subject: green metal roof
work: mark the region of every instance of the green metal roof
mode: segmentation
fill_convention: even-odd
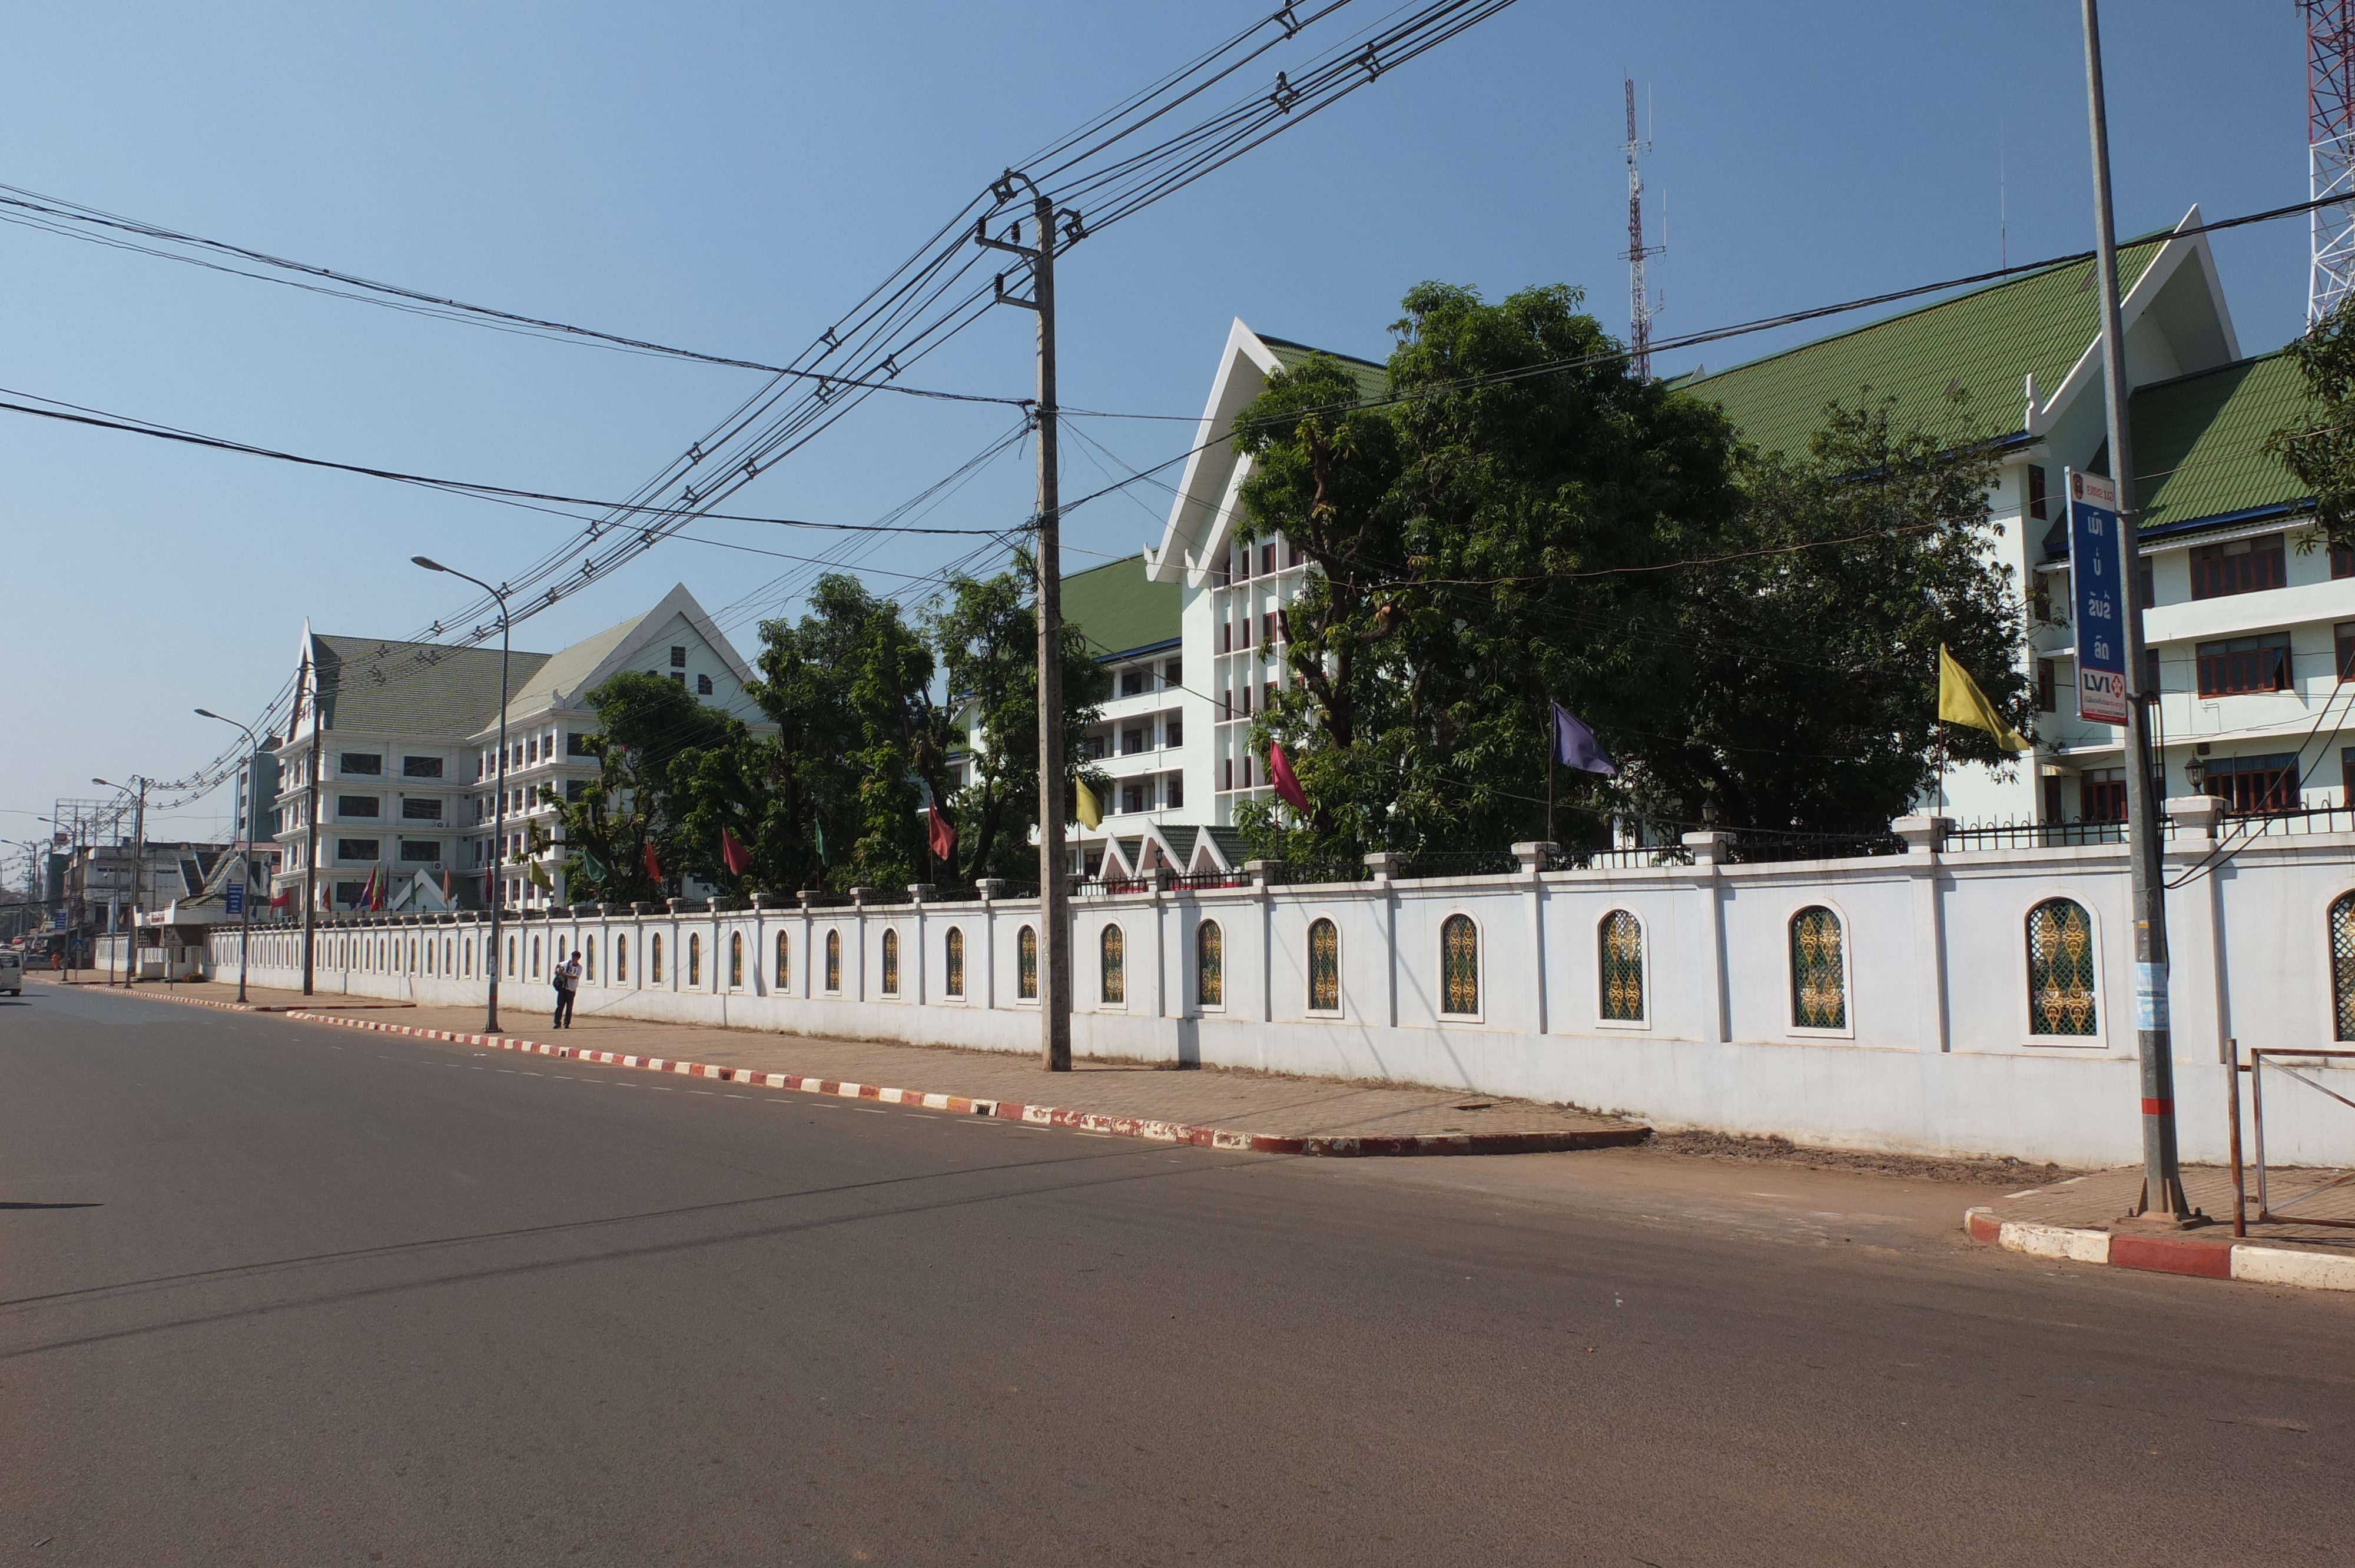
[[[469,736],[495,720],[500,705],[501,652],[498,649],[451,648],[433,644],[314,634],[312,643],[322,710],[328,728],[454,736]],[[508,661],[507,695],[510,700],[549,660],[549,655],[516,651]]]
[[[1061,606],[1065,622],[1080,627],[1094,654],[1107,659],[1180,640],[1182,588],[1177,581],[1156,583],[1147,578],[1142,558],[1132,556],[1062,577]]]
[[[2307,493],[2277,459],[2261,449],[2272,432],[2302,418],[2309,403],[2304,378],[2286,352],[2277,352],[2137,388],[2131,401],[2140,523],[2146,528],[2224,515],[2306,498]]]
[[[1941,432],[1960,415],[1968,435],[1982,438],[2009,434],[2019,428],[2027,373],[2035,373],[2042,396],[2054,391],[2099,333],[2099,302],[2091,261],[2050,268],[1682,384],[1693,395],[1719,405],[1748,440],[1764,450],[1801,454],[1829,404],[1895,398],[1901,418]],[[2130,291],[2168,236],[2164,231],[2120,246],[2120,290]],[[1956,387],[1966,397],[1958,411],[1949,399]]]
[[[1284,370],[1295,368],[1313,355],[1322,354],[1337,360],[1354,375],[1360,397],[1370,401],[1389,397],[1389,374],[1386,366],[1375,362],[1258,333],[1259,338],[1275,355]]]

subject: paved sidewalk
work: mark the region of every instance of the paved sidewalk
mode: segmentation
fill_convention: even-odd
[[[2355,1230],[2299,1221],[2355,1220],[2355,1172],[2335,1170],[2273,1170],[2268,1176],[2270,1212],[2296,1218],[2248,1222],[2244,1238],[2232,1234],[2234,1194],[2227,1168],[2187,1165],[2182,1174],[2190,1203],[2217,1223],[2183,1231],[2152,1231],[2120,1220],[2142,1189],[2139,1166],[2102,1171],[1968,1209],[1964,1224],[1973,1238],[2033,1255],[2147,1270],[2329,1289],[2355,1290]],[[2253,1173],[2248,1180],[2248,1213],[2257,1212]]]
[[[1555,1107],[1445,1090],[1287,1077],[1215,1068],[1188,1069],[1082,1059],[1069,1074],[1047,1075],[1029,1055],[859,1042],[584,1016],[570,1030],[551,1030],[545,1016],[504,1010],[505,1042],[616,1058],[616,1063],[720,1076],[777,1075],[797,1081],[773,1086],[890,1098],[939,1097],[1045,1124],[1279,1152],[1330,1154],[1442,1154],[1535,1152],[1637,1143],[1650,1135],[1640,1124]],[[484,1023],[480,1009],[415,1006],[365,998],[315,997],[249,987],[250,1002],[258,1011],[314,1014],[393,1031],[474,1038]],[[139,1000],[234,1006],[234,985],[187,983],[135,987]]]

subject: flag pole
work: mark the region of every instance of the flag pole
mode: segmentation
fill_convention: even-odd
[[[1549,842],[1557,842],[1554,834],[1554,798],[1558,740],[1558,723],[1551,717],[1550,703],[1546,716],[1547,736],[1545,748],[1547,781],[1547,802],[1546,838]]]

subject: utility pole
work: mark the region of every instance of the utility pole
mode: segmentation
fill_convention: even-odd
[[[508,759],[506,714],[514,694],[509,680],[512,618],[505,590],[423,556],[414,556],[411,563],[426,570],[457,576],[489,593],[499,605],[502,635],[501,674],[497,731],[496,797],[494,810],[495,849],[492,860],[490,914],[485,1033],[501,1033],[498,1013],[501,966],[501,917],[505,884],[503,866],[506,853],[504,831]]]
[[[303,995],[313,996],[314,984],[314,944],[317,906],[317,870],[319,847],[320,768],[322,758],[323,708],[316,687],[316,674],[306,629],[305,647],[295,711],[299,716],[304,693],[308,695],[312,730],[307,763],[306,824],[303,939]]]
[[[2196,1223],[2180,1180],[2174,1096],[2162,849],[2151,770],[2151,722],[2158,692],[2145,690],[2143,609],[2137,574],[2138,524],[2117,271],[2096,0],[2083,0],[2095,209],[2097,287],[2099,291],[2110,470],[2116,491],[2120,588],[2126,608],[2124,621],[2126,712],[2124,744],[2136,972],[2135,997],[2145,1169],[2143,1189],[2128,1218],[2145,1216],[2156,1207],[2174,1224]]]
[[[138,788],[134,813],[133,874],[132,926],[128,937],[128,957],[124,982],[127,991],[136,977],[140,931],[140,916],[144,905],[144,816],[148,780],[143,776],[135,779]]]
[[[247,1002],[247,991],[250,914],[254,890],[252,885],[252,842],[253,820],[257,812],[252,792],[259,773],[255,766],[260,751],[260,740],[250,727],[198,706],[195,714],[230,725],[242,732],[249,745],[240,781],[239,807],[241,829],[239,846],[238,885],[241,890],[240,907],[240,969],[237,1002]]]
[[[1008,170],[992,188],[1000,204],[1013,201],[1017,183],[1031,191],[1036,246],[1023,246],[1018,218],[1003,238],[988,236],[986,217],[977,221],[974,239],[984,247],[1013,253],[1028,263],[1033,291],[1028,300],[1007,292],[1002,273],[995,281],[996,301],[1034,312],[1038,322],[1038,493],[1037,594],[1039,734],[1039,842],[1040,874],[1041,1063],[1050,1073],[1071,1068],[1071,1018],[1072,986],[1063,829],[1065,823],[1061,642],[1054,265],[1058,215],[1050,199],[1022,174]],[[1065,249],[1085,234],[1077,212],[1066,210]]]

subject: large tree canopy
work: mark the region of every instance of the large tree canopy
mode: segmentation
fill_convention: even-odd
[[[1580,714],[1625,765],[1616,780],[1565,773],[1558,837],[1593,842],[1613,812],[1692,819],[1710,798],[1753,824],[1850,831],[1901,812],[1934,766],[1935,646],[1943,638],[1977,671],[1995,701],[2025,722],[2026,683],[2015,667],[2019,618],[2001,569],[1987,564],[1986,457],[1890,428],[1884,413],[1828,410],[1828,427],[1806,460],[1766,458],[1742,449],[1722,413],[1689,394],[1626,374],[1625,357],[1567,287],[1529,290],[1491,306],[1462,288],[1426,283],[1407,297],[1384,399],[1369,405],[1346,366],[1320,356],[1275,376],[1234,427],[1253,468],[1243,490],[1250,535],[1282,532],[1319,568],[1286,616],[1285,683],[1254,726],[1255,745],[1283,741],[1311,803],[1304,821],[1284,809],[1257,810],[1246,822],[1261,852],[1322,860],[1369,851],[1491,848],[1542,834],[1547,817],[1550,703]],[[1958,735],[1958,757],[1988,749]]]

